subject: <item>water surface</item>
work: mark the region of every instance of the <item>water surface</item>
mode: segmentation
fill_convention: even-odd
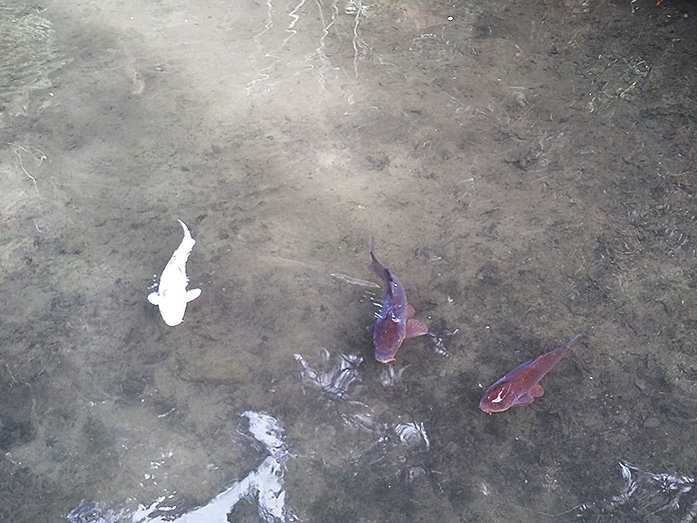
[[[347,1],[251,2],[46,2],[41,5],[0,1],[0,134],[0,323],[0,520],[20,522],[135,521],[186,517],[226,492],[241,492],[270,469],[283,474],[284,516],[265,513],[266,520],[330,522],[410,521],[515,522],[572,520],[580,504],[603,504],[624,487],[618,463],[625,460],[651,472],[693,475],[697,460],[693,426],[697,415],[695,164],[697,147],[694,4],[680,0],[487,2]],[[410,302],[434,335],[406,341],[391,368],[374,361],[368,326],[383,291],[331,276],[369,279],[369,237],[375,236],[378,258],[402,280]],[[476,408],[484,389],[515,366],[562,344],[581,331],[585,338],[544,380],[546,394],[532,405],[489,416]],[[167,327],[145,297],[182,237],[177,218],[186,222],[197,242],[188,263],[189,284],[202,290],[179,327]],[[288,459],[275,457],[250,427],[253,416],[271,416]],[[222,521],[260,521],[256,499],[236,502]],[[687,505],[643,519],[680,522]],[[619,509],[613,521],[635,517]],[[584,519],[604,522],[603,512]]]

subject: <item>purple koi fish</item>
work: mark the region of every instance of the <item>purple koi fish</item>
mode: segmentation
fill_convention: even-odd
[[[372,261],[367,270],[375,272],[386,284],[385,294],[380,309],[376,316],[376,321],[366,328],[373,334],[376,359],[384,364],[395,360],[394,356],[402,344],[405,338],[417,337],[427,333],[428,329],[424,323],[417,319],[413,318],[414,310],[407,302],[406,294],[402,285],[396,276],[387,268],[378,261],[374,253],[375,240],[371,237],[371,255]]]
[[[541,397],[544,393],[544,389],[538,382],[566,355],[573,345],[581,338],[583,334],[579,334],[566,344],[536,358],[519,365],[489,387],[479,404],[480,409],[487,413],[503,412],[511,407],[528,405],[533,402],[536,397]]]

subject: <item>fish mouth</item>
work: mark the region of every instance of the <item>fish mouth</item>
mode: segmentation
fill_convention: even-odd
[[[501,412],[508,409],[497,409],[497,406],[493,405],[487,405],[484,401],[480,401],[479,406],[480,410],[490,415],[497,412]]]
[[[395,356],[399,349],[399,344],[396,348],[392,345],[380,347],[375,342],[375,350],[374,352],[376,360],[382,363],[387,363],[395,361]]]
[[[498,409],[495,407],[491,407],[483,405],[480,404],[479,407],[482,411],[490,415],[494,413],[502,412],[509,409]]]

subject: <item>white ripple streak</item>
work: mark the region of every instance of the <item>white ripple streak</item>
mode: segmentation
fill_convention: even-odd
[[[266,523],[284,523],[288,521],[296,521],[297,517],[285,506],[286,494],[284,487],[285,464],[289,456],[288,448],[284,440],[284,430],[280,421],[264,412],[245,411],[242,416],[249,419],[249,431],[253,437],[265,446],[270,455],[265,458],[259,466],[240,481],[235,482],[205,505],[173,519],[169,516],[150,516],[155,512],[171,513],[177,507],[166,504],[165,499],[171,500],[174,495],[161,496],[146,507],[142,505],[132,514],[124,509],[103,511],[99,503],[83,500],[65,518],[71,523],[120,523],[130,516],[131,523],[227,523],[229,514],[239,501],[257,498],[259,517]]]
[[[265,523],[287,522],[287,512],[285,504],[286,493],[284,487],[285,463],[288,457],[288,449],[284,439],[284,431],[281,423],[273,417],[263,412],[246,411],[241,415],[249,419],[249,430],[255,439],[264,444],[270,454],[256,469],[211,500],[208,504],[193,510],[175,519],[157,517],[149,518],[149,514],[156,510],[163,510],[163,507],[153,506],[147,508],[141,507],[132,517],[132,523],[227,523],[227,516],[238,502],[244,499],[258,498],[258,510],[261,518]]]

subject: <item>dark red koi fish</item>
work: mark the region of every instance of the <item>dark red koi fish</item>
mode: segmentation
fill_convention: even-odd
[[[534,359],[519,365],[493,384],[486,392],[479,404],[480,409],[489,414],[507,410],[511,407],[528,405],[533,402],[536,397],[541,397],[544,393],[544,389],[539,383],[542,378],[565,356],[573,345],[581,338],[583,334],[579,334],[563,346],[555,349]]]
[[[378,261],[374,253],[375,238],[371,238],[371,255],[372,261],[367,270],[375,272],[386,284],[385,294],[379,311],[376,316],[376,321],[366,328],[373,334],[376,359],[383,363],[394,361],[394,357],[405,338],[417,337],[427,333],[428,329],[424,323],[417,319],[413,318],[414,310],[408,303],[403,286],[395,275]]]

